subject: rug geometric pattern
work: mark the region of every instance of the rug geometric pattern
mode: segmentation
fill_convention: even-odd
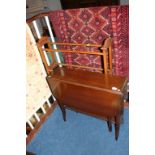
[[[83,43],[101,44],[107,36],[111,36],[113,39],[113,73],[117,75],[124,76],[128,76],[129,64],[129,32],[128,34],[129,28],[128,29],[129,22],[129,8],[127,4],[123,6],[115,6],[99,7],[81,8],[75,9],[61,10],[53,11],[49,12],[49,16],[53,26],[55,32],[59,42]],[[101,67],[101,59],[99,56],[91,55],[73,54],[69,54],[65,53],[63,56],[66,63],[73,64],[83,65],[93,67]],[[73,46],[71,47],[61,46],[62,49],[68,49],[86,51],[84,50],[91,51],[99,51],[94,47],[79,47]]]

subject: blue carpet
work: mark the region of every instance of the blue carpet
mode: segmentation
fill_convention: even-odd
[[[118,141],[115,141],[114,134],[114,124],[113,127],[113,131],[111,132],[108,131],[107,123],[104,121],[88,116],[68,110],[67,111],[67,121],[65,122],[63,121],[61,112],[58,106],[53,113],[49,117],[35,137],[27,147],[27,151],[32,152],[37,154],[35,155],[128,155],[129,153],[129,113],[128,109],[125,109],[124,114],[124,124],[121,125]]]

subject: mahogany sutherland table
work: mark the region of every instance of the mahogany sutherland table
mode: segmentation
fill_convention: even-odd
[[[105,74],[94,72],[87,71],[65,67],[56,67],[51,74],[47,76],[47,81],[51,90],[59,105],[62,111],[64,121],[66,121],[66,108],[92,116],[103,119],[107,121],[109,131],[112,131],[112,123],[116,124],[115,125],[115,139],[118,139],[119,132],[119,128],[122,121],[123,111],[124,107],[123,104],[124,96],[126,93],[126,89],[127,79],[124,77],[115,76],[110,74]]]

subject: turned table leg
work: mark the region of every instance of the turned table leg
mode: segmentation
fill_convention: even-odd
[[[116,124],[115,125],[115,140],[118,140],[119,132],[120,125]]]
[[[62,112],[63,120],[66,121],[66,111],[65,107],[61,104],[59,104],[60,106],[60,108]]]
[[[61,104],[57,99],[57,101],[62,112],[63,120],[66,121],[66,110],[63,104]]]
[[[66,121],[66,110],[63,106],[62,112],[63,116],[63,120]]]
[[[118,139],[120,126],[120,118],[121,117],[117,116],[115,118],[115,138],[116,142]]]
[[[109,132],[113,131],[112,130],[112,124],[110,120],[107,120],[107,123]]]

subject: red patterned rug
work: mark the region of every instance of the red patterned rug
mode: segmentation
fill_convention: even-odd
[[[65,10],[51,11],[49,14],[50,19],[54,28],[58,41],[62,42],[81,43],[86,43],[101,44],[107,36],[111,36],[113,39],[113,70],[114,74],[124,76],[128,76],[129,64],[129,41],[128,37],[129,35],[128,31],[129,31],[128,25],[129,17],[129,11],[128,6],[113,6],[111,7],[95,7],[89,8],[71,9]],[[63,54],[66,63],[83,65],[93,67],[97,67],[101,66],[101,57],[92,55],[70,54]],[[69,47],[61,46],[62,49],[68,49],[72,48],[72,50],[97,51],[96,47],[81,47],[77,46]]]

